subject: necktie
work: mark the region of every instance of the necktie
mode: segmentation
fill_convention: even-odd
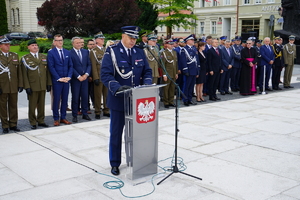
[[[64,61],[64,58],[62,50],[60,50],[60,54],[62,62]]]
[[[271,51],[271,49],[269,45],[268,46],[269,51]]]
[[[34,54],[34,56],[37,60],[38,59],[37,56],[37,54]]]
[[[128,55],[130,63],[131,63],[132,58],[131,55],[131,51],[132,50],[128,49]]]
[[[82,62],[82,58],[81,53],[78,49],[77,51],[78,55],[81,62]]]
[[[215,50],[218,55],[219,55],[219,52],[217,47]]]
[[[228,54],[230,57],[230,52],[228,47],[227,50]]]

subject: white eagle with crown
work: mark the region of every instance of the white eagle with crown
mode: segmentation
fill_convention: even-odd
[[[152,100],[149,104],[147,99],[145,102],[145,103],[140,102],[138,106],[138,116],[142,116],[138,119],[141,121],[147,122],[152,119],[153,119],[154,116],[151,115],[154,113],[155,109],[155,105],[153,101]]]

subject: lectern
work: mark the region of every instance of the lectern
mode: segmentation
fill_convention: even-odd
[[[126,160],[128,168],[127,178],[131,180],[139,179],[147,176],[157,174],[158,150],[158,122],[159,100],[159,88],[166,85],[148,85],[146,86],[141,86],[133,88],[124,92],[125,122],[125,142]]]

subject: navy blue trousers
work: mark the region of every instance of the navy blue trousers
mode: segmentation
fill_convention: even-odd
[[[227,70],[229,71],[223,71],[223,73],[219,76],[221,76],[220,81],[220,90],[218,91],[223,92],[229,92],[229,81],[231,74],[232,69]]]
[[[231,80],[230,84],[231,90],[236,90],[240,88],[239,86],[240,74],[241,68],[239,68],[233,67],[232,69],[231,76]]]
[[[187,76],[183,75],[184,82],[183,91],[183,92],[186,97],[185,99],[183,96],[183,102],[187,102],[192,101],[193,94],[195,82],[196,82],[196,75],[191,75]]]
[[[55,121],[61,119],[66,119],[66,112],[68,101],[69,87],[69,83],[67,83],[57,82],[56,80],[52,80],[52,84],[54,82],[53,87],[52,85],[53,93],[53,113],[53,117]],[[60,106],[60,118],[59,115],[59,104]]]
[[[78,109],[81,102],[81,107],[82,113],[83,115],[87,115],[88,107],[88,81],[86,78],[86,80],[81,82],[78,80],[72,80],[71,83],[72,101],[72,113],[73,117],[76,117],[78,113]]]
[[[265,76],[265,89],[269,88],[268,83],[270,79],[271,69],[272,69],[271,65],[267,65],[266,67]],[[264,67],[263,65],[260,69],[259,85],[259,88],[261,92],[263,89],[263,83],[264,71]]]
[[[125,119],[124,112],[120,111],[112,110],[110,110],[110,131],[109,150],[109,155],[110,165],[113,167],[119,167],[121,163],[122,140],[123,131],[125,123]]]

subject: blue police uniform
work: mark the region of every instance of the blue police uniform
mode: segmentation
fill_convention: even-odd
[[[124,94],[116,94],[116,93],[120,87],[125,85],[127,86],[134,87],[140,85],[140,80],[142,79],[144,84],[152,85],[152,71],[148,63],[143,50],[138,48],[137,46],[131,48],[131,61],[122,43],[121,42],[116,45],[111,46],[107,49],[102,62],[101,79],[104,84],[108,89],[108,97],[107,104],[111,111],[110,116],[110,132],[109,153],[110,165],[113,167],[119,167],[121,163],[122,135],[125,122],[124,107]]]
[[[185,103],[192,102],[194,87],[196,80],[196,76],[199,75],[200,68],[200,64],[197,50],[194,46],[190,47],[191,46],[186,45],[181,53],[179,57],[179,64],[180,70],[183,75],[183,81],[184,83],[183,88],[183,92],[187,98],[183,97],[183,102]]]
[[[237,45],[236,44],[232,45],[232,46],[234,58],[234,62],[231,74],[231,82],[230,86],[232,91],[237,91],[239,90],[239,86],[240,74],[242,64],[241,63],[241,50],[244,48],[240,45]]]

